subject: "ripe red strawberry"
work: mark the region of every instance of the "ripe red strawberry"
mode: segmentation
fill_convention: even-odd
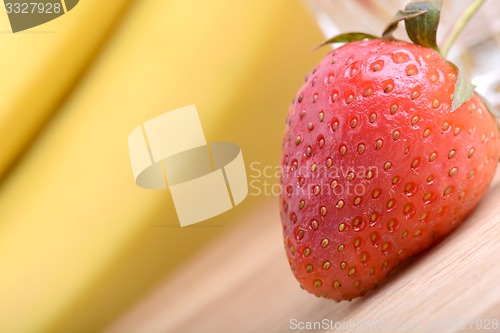
[[[405,259],[428,247],[454,229],[471,211],[485,194],[492,179],[500,156],[500,141],[496,123],[482,100],[475,94],[454,111],[452,105],[458,71],[435,50],[406,42],[374,39],[348,43],[327,55],[306,79],[290,107],[283,145],[281,211],[286,252],[293,272],[302,287],[313,294],[337,300],[350,300],[377,286],[392,269]]]

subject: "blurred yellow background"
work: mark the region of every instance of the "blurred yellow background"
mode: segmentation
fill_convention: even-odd
[[[127,137],[131,130],[146,120],[175,108],[196,103],[207,140],[234,142],[241,146],[247,167],[254,161],[270,166],[279,164],[281,139],[287,108],[304,75],[320,60],[327,50],[309,51],[323,39],[310,12],[297,0],[210,1],[190,0],[82,0],[71,12],[51,22],[24,32],[10,34],[6,13],[0,9],[0,72],[3,78],[0,82],[0,278],[0,332],[98,332],[108,326],[166,277],[173,273],[187,260],[232,228],[239,220],[263,201],[263,197],[251,196],[235,209],[202,224],[180,229],[169,192],[145,190],[135,186],[129,163]]]

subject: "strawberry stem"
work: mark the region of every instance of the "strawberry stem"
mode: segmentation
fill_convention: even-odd
[[[483,4],[486,0],[475,0],[468,6],[461,16],[454,25],[448,35],[445,41],[441,50],[443,57],[446,57],[450,50],[452,46],[455,42],[458,36],[462,31],[468,23],[473,16]]]

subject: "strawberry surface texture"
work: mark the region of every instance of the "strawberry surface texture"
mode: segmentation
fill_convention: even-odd
[[[280,208],[286,254],[292,271],[302,288],[313,294],[339,301],[361,296],[381,283],[390,271],[409,257],[427,248],[457,227],[484,196],[494,175],[500,155],[500,140],[496,122],[481,99],[475,94],[454,111],[452,104],[458,71],[435,50],[406,42],[374,39],[348,43],[329,53],[308,76],[296,95],[289,109],[283,143]]]

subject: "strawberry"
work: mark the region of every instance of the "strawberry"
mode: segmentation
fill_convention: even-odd
[[[482,99],[474,93],[463,98],[461,77],[456,68],[432,48],[392,39],[371,38],[350,42],[329,53],[308,76],[296,95],[289,109],[283,145],[280,207],[286,253],[293,273],[304,289],[314,294],[339,301],[361,296],[381,283],[389,272],[406,259],[430,246],[457,227],[484,196],[494,175],[500,155],[500,141],[496,123]]]

